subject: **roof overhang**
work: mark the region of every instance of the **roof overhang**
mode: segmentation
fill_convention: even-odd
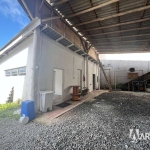
[[[94,0],[93,1],[87,0],[84,1],[80,0],[39,0],[39,11],[41,15],[42,22],[46,24],[55,20],[60,19],[64,22],[85,41],[95,47],[99,53],[112,53],[149,52],[150,50],[150,6],[150,1],[146,0],[140,0],[136,1],[130,0],[102,0],[104,1]],[[35,0],[29,1],[31,0],[18,0],[27,13],[30,17],[35,15]]]
[[[83,57],[88,57],[89,60],[95,63],[99,63],[99,61],[97,61],[91,56],[82,50],[76,45],[71,41],[65,37],[63,36],[59,33],[53,29],[53,28],[46,24],[46,25],[41,28],[41,32],[42,32],[55,41],[67,48],[71,51],[74,52]]]

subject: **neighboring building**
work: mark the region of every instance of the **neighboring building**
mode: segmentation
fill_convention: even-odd
[[[125,83],[133,79],[130,76],[131,74],[140,76],[150,71],[150,62],[148,61],[142,61],[136,60],[138,61],[124,60],[101,60],[102,63],[107,76],[113,88],[115,88],[116,85]],[[102,72],[101,73],[101,78],[100,80],[101,84],[101,88],[108,88],[105,78]],[[131,68],[135,68],[135,71],[133,73],[128,70]]]
[[[65,30],[63,34],[58,32],[57,26],[51,27],[48,25],[43,26],[38,18],[36,18],[11,41],[0,51],[0,92],[0,103],[5,103],[11,91],[12,87],[14,87],[14,101],[18,99],[27,100],[35,100],[36,105],[38,111],[39,107],[40,91],[46,90],[55,91],[55,97],[54,104],[63,102],[71,98],[72,89],[71,85],[79,85],[83,88],[84,87],[88,87],[90,92],[96,89],[100,88],[100,84],[99,63],[98,55],[92,47],[87,54],[82,47],[80,39],[70,30]]]

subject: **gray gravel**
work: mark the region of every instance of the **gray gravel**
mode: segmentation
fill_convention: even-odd
[[[94,102],[86,102],[63,115],[54,121],[50,126],[46,126],[41,124],[34,123],[32,122],[26,125],[22,125],[17,122],[19,121],[11,120],[6,118],[0,120],[0,150],[58,150],[97,150],[127,150],[125,149],[134,150],[150,150],[150,140],[140,140],[136,143],[133,143],[129,136],[129,128],[139,128],[143,133],[150,132],[150,99],[149,95],[145,95],[145,96],[138,94],[138,96],[129,93],[117,92],[113,92],[111,93],[105,93],[97,97]]]

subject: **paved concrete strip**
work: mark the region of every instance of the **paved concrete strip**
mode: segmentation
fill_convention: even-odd
[[[86,101],[91,102],[95,99],[93,98],[105,92],[109,92],[106,90],[98,90],[94,91],[88,94],[84,97],[82,97],[80,101],[70,101],[68,102],[72,104],[64,108],[60,108],[55,110],[51,112],[45,113],[42,115],[38,117],[34,120],[34,122],[43,123],[47,125],[49,125],[52,121],[53,119],[57,118],[67,112],[80,105]]]
[[[59,111],[56,110],[56,115],[52,116],[50,115],[49,119],[51,119],[51,120],[56,118],[62,115],[68,111],[69,111],[74,108],[80,105],[86,101],[90,101],[94,99],[93,98],[105,92],[108,92],[106,91],[96,91],[92,92],[85,96],[86,97],[81,100],[82,101],[77,101],[77,103],[75,104],[73,103],[69,106],[62,109],[57,110]]]

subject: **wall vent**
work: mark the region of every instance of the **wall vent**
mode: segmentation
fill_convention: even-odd
[[[135,68],[130,68],[129,71],[131,72],[135,72]]]
[[[58,41],[58,42],[63,45],[66,46],[68,46],[72,44],[72,43],[65,38],[62,39]]]

